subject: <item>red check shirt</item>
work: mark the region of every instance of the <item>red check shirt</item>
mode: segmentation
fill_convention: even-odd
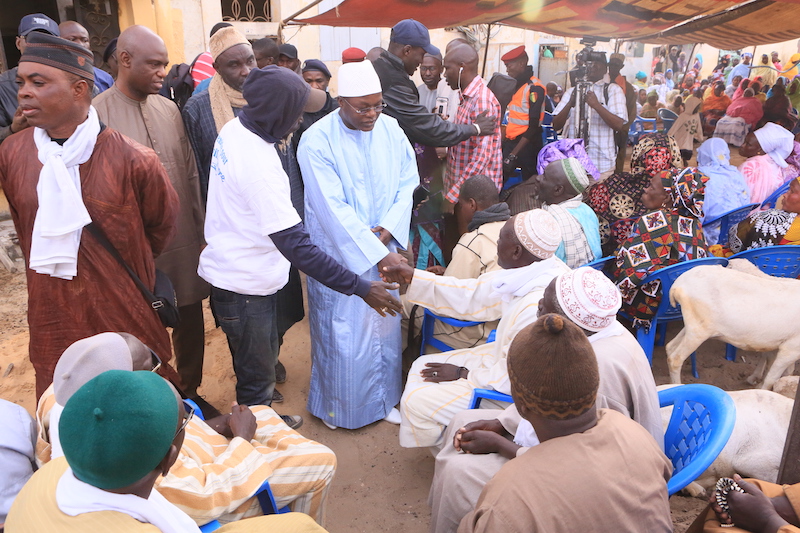
[[[448,149],[447,167],[444,178],[445,196],[452,203],[457,203],[461,185],[467,179],[478,174],[488,175],[497,185],[499,191],[503,184],[501,139],[499,127],[492,135],[474,136]],[[476,77],[462,92],[455,124],[472,124],[480,113],[487,111],[489,116],[500,118],[501,105],[480,76]]]

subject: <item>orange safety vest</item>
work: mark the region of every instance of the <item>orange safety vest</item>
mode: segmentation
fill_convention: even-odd
[[[531,86],[539,86],[546,93],[545,87],[538,78],[532,76],[529,83],[522,86],[513,96],[508,106],[508,123],[506,127],[505,134],[507,139],[513,140],[526,132],[529,125],[529,115],[530,105],[536,102],[537,94],[531,91]],[[542,104],[539,120],[541,124],[544,118],[545,108]]]

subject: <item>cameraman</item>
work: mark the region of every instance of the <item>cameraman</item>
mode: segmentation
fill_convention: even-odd
[[[628,116],[624,91],[616,84],[612,83],[607,74],[608,65],[604,52],[585,50],[586,79],[593,84],[586,93],[585,101],[587,109],[589,138],[586,150],[589,157],[601,173],[600,180],[604,180],[614,172],[617,152],[615,132],[624,131]],[[566,91],[554,113],[553,125],[556,130],[563,129],[569,117],[569,123],[562,133],[564,138],[578,138],[579,125],[575,119],[578,115],[572,113],[576,100],[575,86]]]

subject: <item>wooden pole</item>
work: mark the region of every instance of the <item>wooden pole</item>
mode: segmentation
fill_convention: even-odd
[[[308,5],[299,10],[288,17],[281,22],[281,25],[286,25],[288,22],[312,8],[321,3],[324,0],[314,0]]]
[[[486,67],[488,57],[488,53],[492,23],[487,24],[487,34],[484,53],[483,64],[482,70],[481,77],[485,79]]]
[[[800,403],[795,399],[789,426],[777,479],[777,483],[782,484],[794,484],[800,482]]]

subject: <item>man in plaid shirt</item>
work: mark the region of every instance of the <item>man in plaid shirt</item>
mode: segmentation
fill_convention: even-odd
[[[593,83],[586,95],[586,102],[589,125],[589,139],[586,148],[587,154],[601,174],[600,181],[610,176],[615,170],[617,150],[615,135],[617,131],[624,131],[628,118],[625,94],[618,84],[612,83],[607,74],[608,65],[604,54],[601,60],[586,62],[587,79]],[[577,138],[578,125],[574,119],[577,115],[572,111],[576,104],[576,94],[571,87],[565,92],[560,103],[554,111],[553,125],[556,130],[563,128],[562,138]]]
[[[461,185],[467,178],[480,174],[490,177],[500,190],[502,183],[502,156],[500,130],[496,129],[493,134],[482,136],[473,136],[449,149],[444,182],[446,199],[452,204],[457,204]],[[462,44],[451,49],[444,58],[445,78],[450,87],[461,92],[461,100],[455,122],[457,124],[473,124],[480,113],[486,112],[490,116],[500,116],[501,112],[499,102],[478,74],[478,54],[470,45]]]

